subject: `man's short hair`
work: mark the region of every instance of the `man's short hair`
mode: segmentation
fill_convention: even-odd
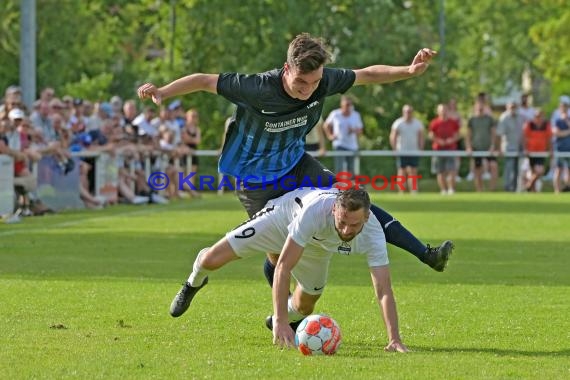
[[[322,39],[314,37],[307,33],[302,33],[295,38],[289,45],[287,56],[287,61],[288,65],[294,68],[303,74],[315,71],[331,60],[331,55]]]
[[[335,202],[336,206],[344,209],[351,212],[363,209],[367,212],[370,210],[371,203],[370,200],[369,195],[366,190],[362,189],[351,188],[346,190],[342,191],[338,194]]]

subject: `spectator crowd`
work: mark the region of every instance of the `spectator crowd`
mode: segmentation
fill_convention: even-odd
[[[30,110],[23,104],[21,89],[11,85],[5,91],[0,107],[0,154],[11,156],[14,162],[15,211],[6,221],[18,221],[20,217],[51,212],[36,196],[37,180],[32,168],[42,157],[51,156],[63,176],[75,170],[79,172],[79,195],[86,208],[99,209],[118,202],[134,204],[168,203],[170,199],[201,196],[198,192],[189,188],[181,192],[176,181],[178,172],[198,172],[199,159],[194,153],[201,143],[200,117],[197,108],[185,110],[178,98],[156,110],[152,105],[139,110],[135,101],[113,96],[107,101],[95,102],[69,96],[57,97],[53,88],[44,88]],[[411,176],[419,174],[419,157],[412,154],[424,149],[426,139],[430,140],[433,151],[454,151],[465,149],[467,154],[486,152],[471,157],[468,179],[473,179],[475,191],[495,190],[499,175],[498,156],[505,155],[502,174],[504,191],[541,191],[542,181],[548,173],[556,193],[568,190],[569,158],[557,157],[557,152],[570,153],[570,97],[561,96],[559,106],[548,119],[543,109],[530,107],[528,95],[522,95],[520,102],[509,102],[499,117],[495,117],[485,92],[475,98],[470,117],[462,118],[454,99],[436,106],[437,116],[429,123],[426,131],[422,122],[415,117],[412,104],[402,105],[402,116],[393,122],[389,142],[397,157],[397,174]],[[322,156],[325,151],[325,139],[329,140],[334,150],[355,152],[359,150],[358,139],[366,128],[350,97],[342,96],[339,106],[315,127],[307,137],[307,150]],[[118,198],[97,196],[93,182],[94,160],[89,153],[108,153],[115,161],[118,171]],[[432,158],[432,168],[442,195],[455,194],[460,158],[446,155]],[[172,182],[161,195],[148,186],[145,169],[148,164],[165,170]],[[355,172],[354,156],[335,157],[335,171]],[[409,185],[410,192],[418,191]],[[466,132],[461,136],[462,126]]]

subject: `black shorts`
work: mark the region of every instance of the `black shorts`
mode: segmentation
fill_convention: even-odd
[[[240,184],[239,189],[236,184],[236,193],[238,198],[250,217],[262,209],[269,200],[279,197],[286,193],[304,185],[309,181],[313,187],[330,187],[335,181],[335,174],[331,171],[327,169],[317,160],[310,155],[305,153],[296,165],[289,172],[274,183],[263,185],[255,183],[251,184]]]
[[[538,165],[543,166],[544,166],[545,160],[545,158],[543,157],[529,157],[529,161],[531,168]]]
[[[474,160],[475,166],[476,168],[480,168],[482,165],[482,160],[485,159],[489,162],[495,161],[495,162],[497,161],[496,157],[490,156],[488,157],[475,157]]]
[[[398,168],[404,168],[408,167],[417,168],[419,164],[419,157],[407,156],[403,156],[401,157],[397,157],[397,162]]]

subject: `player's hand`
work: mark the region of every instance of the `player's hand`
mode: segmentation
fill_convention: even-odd
[[[137,93],[140,99],[142,100],[146,99],[151,98],[154,103],[158,105],[160,105],[162,101],[162,97],[163,97],[160,91],[154,84],[150,83],[146,83],[144,84],[138,88]]]
[[[392,352],[398,352],[405,353],[409,352],[408,348],[400,341],[392,340],[384,349],[385,351]]]
[[[295,347],[294,333],[292,329],[289,324],[283,323],[275,323],[274,319],[273,328],[273,343],[281,347]]]
[[[417,53],[412,62],[409,68],[409,72],[414,75],[420,75],[424,73],[427,69],[431,60],[438,53],[435,51],[427,48],[423,48]]]

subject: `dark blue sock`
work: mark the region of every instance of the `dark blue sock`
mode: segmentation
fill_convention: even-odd
[[[371,211],[380,223],[384,231],[386,237],[386,241],[389,243],[405,250],[417,257],[420,261],[424,262],[427,247],[410,232],[388,213],[375,205],[371,205]]]
[[[264,263],[264,269],[263,267],[265,277],[266,277],[268,283],[271,288],[273,287],[273,281],[274,277],[275,267],[267,257]]]

